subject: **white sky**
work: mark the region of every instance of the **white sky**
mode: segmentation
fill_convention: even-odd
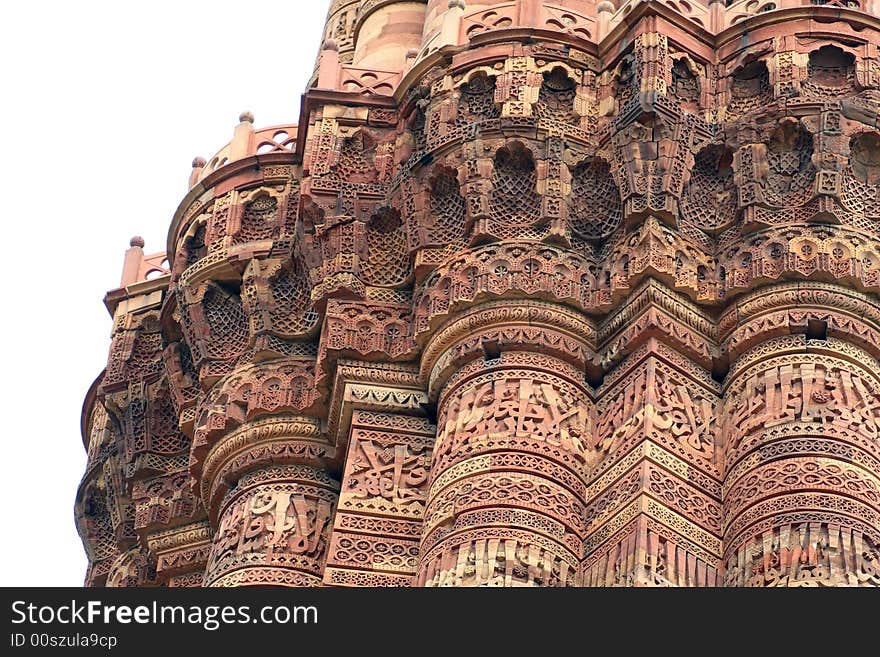
[[[297,122],[300,98],[313,68],[329,0],[153,0],[139,4],[117,0],[0,0],[0,187],[6,281],[0,321],[0,344],[3,350],[0,402],[2,406],[0,586],[82,586],[87,562],[74,524],[73,503],[86,462],[79,429],[82,402],[89,386],[106,363],[112,321],[101,299],[119,283],[124,252],[133,234],[143,236],[147,254],[164,250],[171,217],[187,190],[187,179],[194,156],[209,158],[230,140],[241,110],[252,110],[257,128]]]

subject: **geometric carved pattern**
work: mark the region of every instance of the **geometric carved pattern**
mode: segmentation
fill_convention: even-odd
[[[686,104],[693,103],[699,103],[700,97],[700,85],[699,80],[690,67],[687,59],[683,58],[675,61],[671,70],[672,82],[672,93],[679,101]]]
[[[560,361],[524,353],[505,352],[496,366],[466,367],[449,383],[441,399],[437,441],[431,471],[431,484],[422,539],[418,583],[427,586],[493,586],[576,585],[583,526],[583,504],[574,491],[561,485],[560,471],[569,469],[582,474],[586,458],[585,439],[591,432],[592,415],[586,390],[557,375],[573,369]],[[507,532],[486,530],[497,522],[514,522],[521,529]],[[531,459],[544,468],[524,470]],[[479,467],[477,459],[493,465]]]
[[[324,582],[345,585],[356,585],[364,577],[375,586],[409,586],[415,573],[419,551],[418,539],[425,504],[433,438],[433,427],[426,422],[403,421],[399,416],[357,410],[353,418],[348,452]]]
[[[535,223],[539,216],[540,200],[535,188],[536,182],[535,164],[529,151],[519,142],[514,142],[508,147],[503,147],[496,153],[494,161],[493,188],[491,207],[491,213],[503,237],[513,234],[521,226],[529,226]]]
[[[494,101],[495,91],[495,78],[484,74],[474,76],[459,88],[458,115],[456,119],[456,125],[465,126],[474,121],[496,118],[500,113]]]
[[[861,356],[861,362],[871,362],[858,349],[833,339],[808,341],[781,336],[759,344],[737,361],[726,396],[730,419],[725,440],[725,544],[726,582],[730,585],[767,586],[848,585],[871,581],[871,548],[862,548],[880,539],[880,479],[877,468],[880,459],[880,372],[853,363],[849,358]],[[841,526],[853,528],[841,534]],[[856,529],[864,535],[850,533]]]
[[[854,91],[855,83],[855,64],[853,56],[834,46],[824,46],[810,53],[808,67],[808,78],[802,83],[802,89],[807,96],[824,100],[830,100]]]
[[[409,273],[409,260],[406,250],[406,237],[399,213],[394,208],[384,208],[370,219],[367,226],[367,239],[368,259],[364,267],[364,280],[370,284],[381,286],[393,286],[403,284]]]
[[[241,228],[235,236],[234,243],[239,243],[271,238],[273,224],[276,218],[278,207],[277,199],[270,196],[263,195],[256,198],[245,206],[244,213],[241,220]]]
[[[600,159],[592,159],[579,164],[572,172],[572,192],[570,196],[569,214],[572,232],[583,240],[594,240],[606,238],[617,228],[622,219],[619,190],[613,179],[608,163]]]
[[[736,211],[732,163],[733,157],[730,151],[720,146],[712,146],[702,150],[696,155],[688,186],[683,197],[681,206],[682,216],[686,218],[694,225],[705,231],[720,231],[730,227],[735,218]]]
[[[465,201],[460,192],[460,188],[455,171],[448,169],[440,169],[430,180],[431,188],[430,205],[431,213],[434,217],[435,225],[434,233],[431,241],[442,245],[460,243],[463,237],[465,214]]]
[[[725,575],[725,585],[730,586],[768,587],[880,586],[880,550],[876,541],[855,531],[821,522],[805,522],[779,528],[756,538],[730,558]]]
[[[599,421],[595,435],[593,448],[597,458],[602,459],[616,452],[625,453],[638,441],[647,437],[682,457],[699,463],[708,468],[716,460],[715,447],[717,440],[717,395],[711,387],[701,388],[661,361],[650,358],[643,365],[621,380],[615,381],[607,393],[599,392],[601,400],[598,405]]]
[[[727,106],[727,120],[733,120],[758,109],[772,101],[773,97],[773,89],[770,83],[768,70],[766,64],[759,60],[746,65],[733,73],[730,79],[731,98]]]
[[[778,206],[786,206],[801,205],[806,202],[811,191],[815,172],[812,162],[813,148],[813,138],[803,126],[793,121],[786,121],[775,130],[767,147],[767,157],[769,168],[764,194],[768,203]]]
[[[576,123],[577,120],[573,112],[573,105],[576,92],[576,83],[570,79],[564,69],[558,67],[551,72],[544,74],[543,79],[535,109],[535,116],[568,123]]]

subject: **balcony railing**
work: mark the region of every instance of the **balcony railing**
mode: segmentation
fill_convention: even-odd
[[[248,113],[243,113],[240,117],[240,123],[236,128],[232,140],[222,148],[207,162],[197,159],[193,164],[194,172],[190,179],[190,187],[225,165],[249,156],[274,152],[292,152],[296,149],[297,124],[279,125],[254,130],[253,125],[253,117]]]

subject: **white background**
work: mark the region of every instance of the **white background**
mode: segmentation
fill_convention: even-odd
[[[0,380],[0,505],[0,586],[82,586],[87,563],[74,523],[73,507],[77,486],[86,466],[80,431],[80,412],[87,389],[106,363],[112,322],[103,302],[104,293],[118,286],[125,251],[133,235],[143,236],[147,255],[164,250],[171,217],[186,191],[193,156],[209,158],[230,140],[241,111],[253,111],[256,128],[298,122],[300,96],[314,67],[329,0],[152,0],[138,3],[115,0],[1,0],[0,5],[0,221],[4,282],[0,304],[0,342],[3,352]]]

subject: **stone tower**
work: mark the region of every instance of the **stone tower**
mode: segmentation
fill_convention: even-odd
[[[245,112],[229,143],[209,160],[195,159],[187,193],[172,218],[166,253],[143,255],[143,240],[132,239],[120,285],[104,298],[114,320],[109,362],[87,395],[81,425],[90,460],[76,499],[76,519],[90,562],[85,584],[95,586],[816,586],[880,586],[880,2],[873,0],[638,1],[332,0],[320,52],[296,124],[257,129]]]

